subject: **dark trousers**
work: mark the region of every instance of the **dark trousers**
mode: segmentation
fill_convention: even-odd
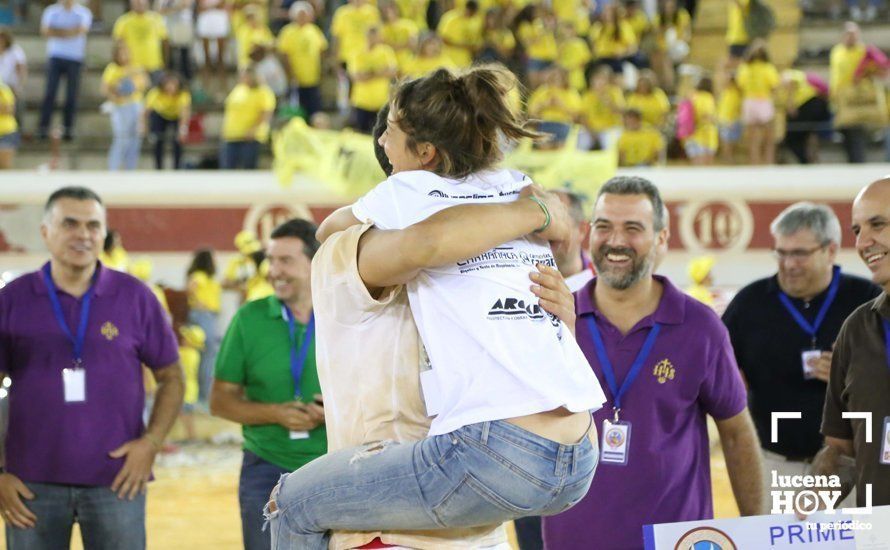
[[[376,122],[377,112],[375,111],[369,111],[355,107],[354,110],[355,128],[359,131],[366,134],[372,134],[373,128]]]
[[[264,520],[263,509],[269,499],[272,491],[282,475],[290,472],[266,461],[250,451],[244,450],[238,491],[243,540],[245,550],[267,550],[271,548],[271,533],[269,529],[263,531]]]
[[[514,520],[514,524],[516,532],[517,540],[520,550],[544,550],[541,525],[541,518],[538,516],[530,516]]]
[[[46,86],[40,116],[38,132],[41,136],[46,134],[50,124],[60,80],[64,76],[66,80],[66,93],[63,114],[64,132],[69,135],[73,130],[79,92],[80,78],[83,62],[54,57],[50,57],[48,61]]]
[[[168,133],[171,136],[174,161],[174,169],[181,169],[182,147],[179,138],[178,128],[179,126],[179,120],[168,120],[153,111],[150,114],[149,124],[152,137],[154,141],[154,153],[156,169],[162,170],[164,166],[164,151]]]
[[[254,140],[246,140],[244,141],[229,141],[223,142],[220,151],[220,169],[256,169],[258,165],[259,149],[260,143]]]
[[[312,87],[300,87],[297,89],[300,105],[306,114],[307,121],[310,117],[321,110],[321,101],[320,86],[314,86]]]
[[[860,126],[841,128],[840,131],[843,137],[843,145],[849,163],[866,163],[866,153],[868,138],[867,130]]]
[[[801,164],[809,164],[813,160],[808,156],[807,145],[811,135],[820,131],[827,127],[831,117],[827,101],[821,97],[813,97],[799,107],[795,116],[787,116],[787,129],[784,142]]]
[[[193,66],[191,58],[191,52],[189,47],[171,47],[170,58],[170,69],[178,72],[183,77],[185,81],[190,81],[193,76]]]

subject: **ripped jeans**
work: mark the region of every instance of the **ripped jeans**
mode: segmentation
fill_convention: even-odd
[[[320,457],[297,471],[282,476],[264,511],[270,523],[273,549],[326,550],[331,530],[408,530],[467,527],[497,524],[529,515],[554,515],[567,509],[582,499],[588,491],[598,460],[598,450],[587,436],[574,445],[560,444],[527,431],[505,421],[494,421],[469,425],[448,434],[432,436],[418,442],[402,444],[387,442],[339,451]]]

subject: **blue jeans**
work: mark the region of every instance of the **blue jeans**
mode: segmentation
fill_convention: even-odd
[[[226,141],[222,143],[220,150],[220,156],[219,163],[221,169],[256,169],[258,164],[259,150],[260,142],[253,140],[247,140],[243,141]]]
[[[66,134],[70,134],[73,130],[75,115],[77,111],[77,101],[79,93],[79,84],[83,62],[54,57],[50,57],[48,61],[45,93],[41,109],[38,131],[39,135],[46,135],[49,127],[57,93],[61,77],[64,76],[66,80],[66,91],[63,118],[64,130]]]
[[[587,436],[574,445],[560,444],[529,432],[505,421],[490,421],[466,426],[448,434],[428,437],[420,442],[401,444],[383,442],[336,452],[318,458],[297,471],[283,476],[271,495],[277,508],[273,513],[267,504],[266,515],[271,525],[273,549],[322,550],[328,548],[329,530],[407,530],[453,528],[494,525],[528,515],[553,515],[568,509],[583,498],[588,491],[598,460],[597,451]]]
[[[269,499],[269,495],[281,476],[289,471],[266,461],[248,450],[244,450],[238,491],[244,550],[267,550],[271,548],[271,538],[269,532],[263,530],[264,519],[262,509]]]
[[[19,529],[7,523],[5,527],[6,541],[8,550],[56,550],[69,548],[72,530],[75,521],[79,524],[84,548],[92,550],[144,549],[146,543],[145,520],[145,495],[141,494],[132,500],[120,499],[107,487],[89,487],[26,482],[26,486],[35,494],[35,500],[23,502],[38,517],[34,528]]]
[[[198,376],[199,394],[199,400],[204,403],[208,401],[213,379],[214,367],[219,346],[218,323],[218,315],[210,311],[195,309],[189,310],[188,319],[189,323],[199,325],[205,331],[205,347],[200,359]]]
[[[109,153],[109,170],[136,170],[139,158],[141,143],[141,138],[139,134],[139,120],[142,115],[142,105],[138,102],[132,102],[114,106],[111,112],[111,119],[113,138]]]

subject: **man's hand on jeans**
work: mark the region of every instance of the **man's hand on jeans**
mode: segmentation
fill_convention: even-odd
[[[33,528],[37,520],[37,516],[26,507],[22,499],[32,500],[36,497],[19,478],[9,473],[2,473],[0,477],[0,513],[5,521],[17,528]]]

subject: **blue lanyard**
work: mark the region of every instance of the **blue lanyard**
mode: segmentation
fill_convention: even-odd
[[[72,344],[73,348],[73,361],[75,366],[82,366],[82,355],[92,298],[94,293],[96,275],[94,275],[90,287],[83,297],[80,312],[80,319],[76,334],[72,334],[64,315],[57,293],[57,289],[51,277],[51,267],[49,263],[41,270],[44,282],[47,288],[54,315],[63,332]]]
[[[812,325],[808,322],[794,305],[789,297],[783,291],[779,290],[779,298],[784,307],[790,314],[798,325],[811,337],[814,348],[816,344],[816,335],[829,309],[836,297],[840,282],[840,267],[834,267],[832,280],[826,297]]]
[[[890,369],[890,323],[886,319],[882,318],[882,323],[884,331],[885,338],[885,342],[886,356],[888,369]]]
[[[301,397],[301,382],[302,374],[307,356],[309,347],[314,335],[314,314],[310,314],[310,318],[302,338],[298,346],[296,339],[296,322],[294,316],[287,306],[282,304],[282,313],[288,323],[290,343],[290,356],[291,370],[294,381],[295,394],[295,398]]]
[[[613,408],[616,412],[621,410],[622,398],[636,379],[645,361],[649,355],[662,326],[658,322],[653,325],[620,388],[618,386],[612,364],[608,358],[603,340],[593,315],[589,315],[586,320],[594,342],[595,350],[605,378],[613,397]]]

